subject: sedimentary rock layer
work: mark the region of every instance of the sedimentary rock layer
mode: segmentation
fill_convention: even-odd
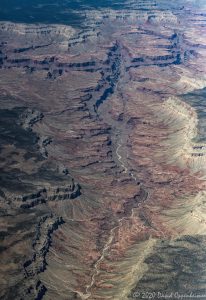
[[[205,70],[206,47],[205,42],[205,12],[201,5],[186,1],[174,2],[143,0],[126,2],[120,10],[107,9],[84,11],[85,19],[84,29],[76,29],[62,25],[33,25],[0,23],[0,105],[1,140],[0,153],[1,182],[0,187],[1,258],[0,271],[0,299],[124,299],[143,299],[146,292],[151,293],[158,299],[158,292],[165,293],[164,300],[170,292],[204,294],[206,288],[204,251],[205,243],[205,144],[199,137],[199,128],[204,128],[199,117],[202,111],[193,105],[194,92],[202,97],[206,85]]]

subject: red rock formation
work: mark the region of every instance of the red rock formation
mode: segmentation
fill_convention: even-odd
[[[88,32],[77,30],[65,26],[36,26],[1,23],[0,34],[5,43],[1,45],[0,92],[2,128],[1,140],[0,167],[2,171],[1,198],[0,204],[2,241],[1,288],[0,297],[6,299],[43,299],[132,299],[131,291],[135,291],[136,286],[141,289],[156,290],[169,286],[165,278],[158,279],[158,273],[152,274],[154,261],[158,261],[157,269],[174,268],[176,259],[168,257],[162,242],[167,244],[168,249],[182,247],[181,255],[193,246],[186,246],[195,236],[197,247],[203,249],[205,224],[204,211],[205,175],[204,158],[204,147],[192,140],[197,132],[198,118],[195,109],[184,103],[180,95],[205,86],[205,58],[204,31],[199,22],[198,10],[179,7],[176,3],[170,10],[159,4],[143,1],[139,3],[130,2],[130,9],[119,11],[107,10],[87,12]],[[181,276],[174,272],[170,280],[181,282]]]

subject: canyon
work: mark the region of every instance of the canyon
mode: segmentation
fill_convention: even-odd
[[[200,296],[206,294],[206,273],[205,248],[206,209],[205,204],[206,186],[204,105],[206,81],[206,8],[203,2],[181,0],[172,2],[147,0],[136,1],[128,0],[115,8],[84,9],[78,13],[84,20],[80,28],[62,24],[29,24],[0,21],[0,28],[0,225],[0,299],[50,300],[97,299],[108,300],[145,299],[145,295],[151,295],[158,300],[158,293],[162,293],[162,299],[167,299],[167,295],[177,293],[190,300],[190,293]]]

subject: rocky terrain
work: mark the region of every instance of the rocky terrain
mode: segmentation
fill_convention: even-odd
[[[122,3],[122,9],[112,9],[84,10],[85,24],[79,29],[64,25],[22,24],[0,22],[0,179],[0,258],[0,299],[66,299],[112,299],[117,300],[154,298],[167,299],[170,293],[175,300],[175,293],[184,294],[186,299],[191,299],[190,293],[200,297],[206,293],[205,267],[205,174],[205,140],[204,101],[206,82],[206,33],[205,29],[206,15],[204,3],[192,1],[175,1],[171,2],[146,0],[132,1]]]

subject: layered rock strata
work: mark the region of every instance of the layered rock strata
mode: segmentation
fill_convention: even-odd
[[[203,295],[206,287],[204,267],[205,227],[205,188],[204,143],[197,141],[200,112],[184,99],[197,89],[202,89],[206,86],[205,69],[205,15],[203,7],[191,2],[166,3],[145,0],[138,2],[128,1],[121,10],[106,9],[102,10],[84,11],[86,18],[84,30],[61,25],[32,25],[1,23],[0,70],[1,135],[0,160],[1,177],[0,194],[1,233],[0,298],[5,299],[142,299],[146,293],[153,293],[154,299],[158,299],[158,292],[165,293],[162,298],[166,299],[168,293],[191,293]]]

